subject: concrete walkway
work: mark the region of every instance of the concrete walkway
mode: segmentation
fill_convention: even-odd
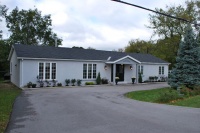
[[[124,97],[123,94],[131,91],[149,89],[158,88],[167,86],[167,84],[149,84],[145,85],[123,86],[122,85],[116,86],[81,87],[65,88],[53,88],[26,90],[16,99],[13,112],[6,133],[200,133],[200,109],[165,105],[143,102],[129,99]]]

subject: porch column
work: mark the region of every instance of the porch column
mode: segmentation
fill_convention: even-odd
[[[139,79],[138,74],[138,64],[136,64],[136,85],[138,82],[138,77]]]
[[[113,64],[113,85],[115,85],[115,81],[116,73],[116,64]]]

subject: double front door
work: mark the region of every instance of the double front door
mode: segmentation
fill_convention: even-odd
[[[124,81],[124,66],[126,65],[122,64],[116,64],[116,73],[114,74],[116,74],[114,78],[117,77],[119,77],[119,81]],[[111,66],[111,82],[113,82],[113,63]]]

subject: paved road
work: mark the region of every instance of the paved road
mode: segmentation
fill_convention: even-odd
[[[124,93],[137,90],[157,88],[167,86],[166,84],[152,84],[150,85],[120,86],[107,86],[91,87],[69,88],[63,88],[27,90],[22,93],[16,100],[10,122],[8,127],[6,133],[200,133],[200,109],[173,106],[149,103],[133,100],[123,97]]]

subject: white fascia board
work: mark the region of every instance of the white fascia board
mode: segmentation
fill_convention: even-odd
[[[14,50],[14,47],[13,44],[9,53],[8,59],[6,60],[10,61],[12,55]]]
[[[126,58],[129,58],[138,63],[141,64],[141,62],[132,57],[128,55],[126,56],[121,58],[113,62],[115,63],[120,61]]]
[[[64,61],[78,61],[91,62],[106,62],[102,60],[88,60],[74,59],[63,59],[49,58],[35,58],[21,57],[17,57],[17,59],[31,60],[51,60]]]
[[[146,64],[159,65],[170,65],[172,63],[159,63],[147,62],[141,62],[141,64]]]

